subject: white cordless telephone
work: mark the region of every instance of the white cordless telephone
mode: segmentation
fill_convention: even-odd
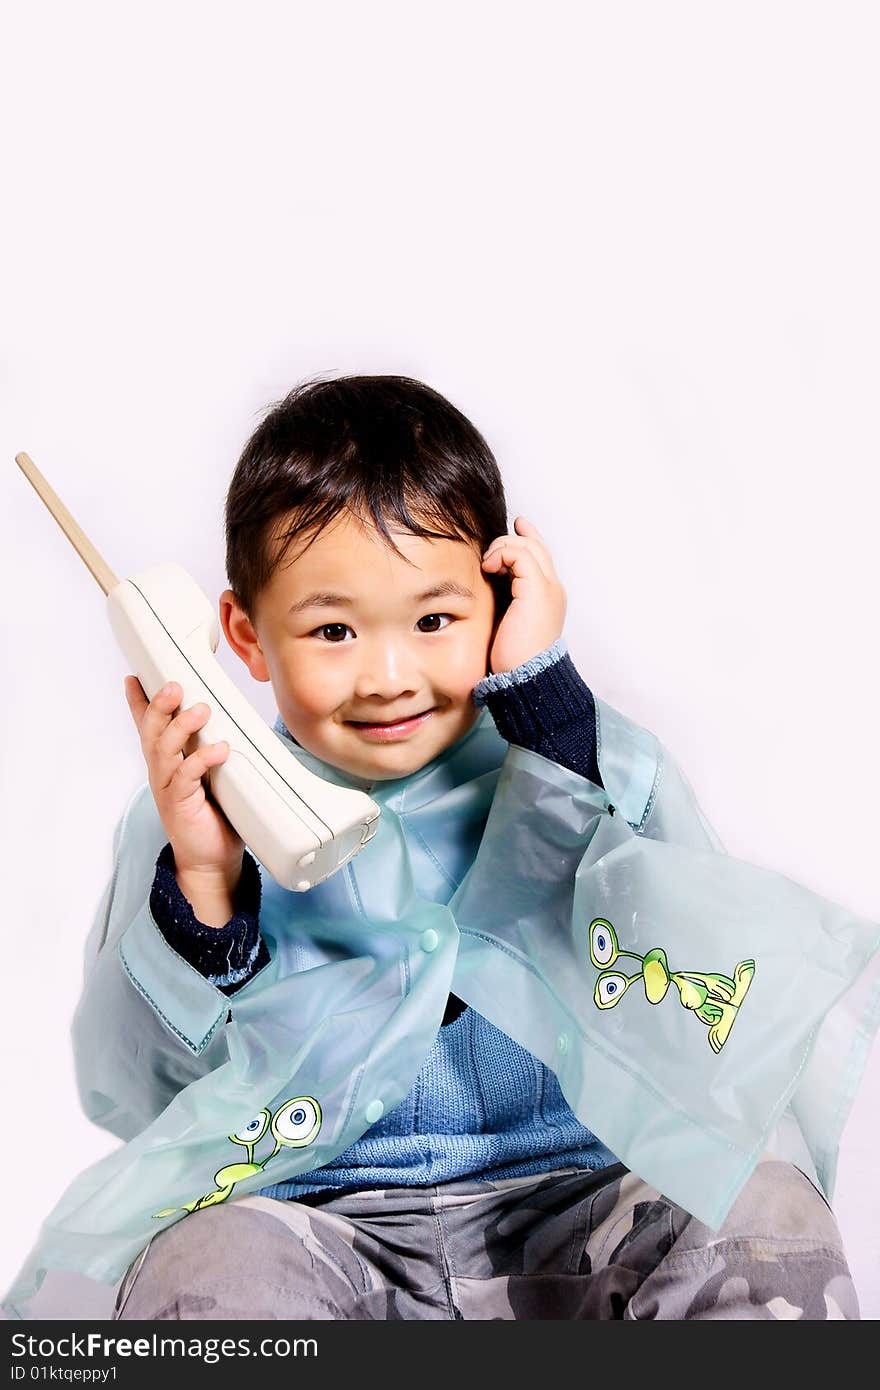
[[[18,453],[16,461],[107,596],[110,623],[120,647],[149,700],[170,680],[182,687],[181,709],[202,702],[210,706],[210,718],[194,737],[196,745],[224,740],[230,745],[227,759],[207,774],[212,795],[248,848],[281,886],[294,891],[306,891],[344,866],[372,837],[378,827],[379,807],[366,793],[326,781],[302,765],[283,741],[271,730],[222,669],[215,655],[220,636],[219,620],[203,591],[179,565],[167,562],[119,582],[26,453]]]

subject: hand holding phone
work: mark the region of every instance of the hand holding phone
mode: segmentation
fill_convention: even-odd
[[[218,617],[202,590],[179,565],[167,562],[120,582],[25,453],[15,459],[105,593],[110,624],[141,689],[140,701],[133,691],[135,720],[151,711],[146,731],[150,748],[143,750],[166,812],[182,835],[181,846],[189,875],[207,862],[211,878],[221,862],[230,874],[239,850],[228,831],[222,831],[216,808],[194,784],[207,774],[212,795],[236,833],[283,888],[303,893],[336,872],[367,844],[378,828],[379,807],[364,791],[333,782],[309,770],[260,716],[222,669],[215,655],[220,637]],[[179,782],[169,791],[174,774],[165,781],[171,744],[186,731],[200,756],[184,775],[194,783],[190,801]],[[179,701],[169,710],[154,703],[167,683],[178,687]],[[155,733],[159,722],[171,727],[177,704],[183,706],[173,734]],[[182,765],[181,755],[188,740],[182,739],[172,758]],[[207,708],[204,719],[191,713],[195,705]],[[228,750],[222,758],[213,750],[223,742]]]
[[[210,718],[210,710],[204,703],[181,709],[182,688],[174,682],[163,688],[149,702],[136,676],[125,677],[125,695],[140,739],[154,801],[174,855],[177,882],[199,920],[211,926],[223,926],[233,914],[235,892],[241,876],[244,842],[206,789],[203,779],[211,768],[224,762],[230,749],[224,740],[193,747],[195,734]]]

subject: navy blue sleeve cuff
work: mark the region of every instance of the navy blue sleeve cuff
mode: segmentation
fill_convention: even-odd
[[[259,932],[259,917],[261,898],[261,879],[255,860],[246,849],[243,856],[242,873],[235,897],[234,915],[223,928],[214,928],[198,921],[189,900],[184,896],[177,882],[172,846],[167,842],[159,855],[150,896],[150,910],[156,924],[169,946],[226,995],[232,995],[270,961],[269,951]]]
[[[474,703],[488,707],[499,733],[509,742],[538,753],[592,781],[596,785],[604,788],[597,759],[596,710],[593,696],[574,666],[564,640],[559,638],[547,651],[509,672],[497,673],[484,678],[474,689]]]

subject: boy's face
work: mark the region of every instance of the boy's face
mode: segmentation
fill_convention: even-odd
[[[494,595],[473,542],[420,538],[405,530],[392,530],[394,541],[411,565],[395,555],[373,525],[347,511],[340,513],[306,549],[308,536],[298,537],[258,599],[252,625],[229,589],[220,598],[220,614],[227,639],[257,680],[271,681],[281,718],[302,747],[336,768],[369,782],[405,777],[423,766],[466,733],[481,713],[471,700],[473,686],[488,673],[488,658],[495,627]],[[364,726],[428,713],[427,719],[380,735]],[[455,585],[467,593],[423,594],[442,585]]]

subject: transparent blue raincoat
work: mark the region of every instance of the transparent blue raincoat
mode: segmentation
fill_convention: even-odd
[[[133,796],[115,836],[114,873],[86,945],[85,987],[72,1024],[77,1077],[85,1114],[126,1143],[78,1176],[45,1221],[36,1245],[2,1305],[9,1316],[23,1318],[48,1269],[70,1270],[113,1285],[149,1239],[166,1225],[328,1163],[407,1096],[437,1035],[450,989],[553,1070],[574,1113],[628,1166],[715,1230],[765,1150],[797,1163],[831,1195],[838,1144],[880,1016],[880,928],[777,874],[731,858],[705,820],[682,773],[654,736],[597,698],[598,760],[606,790],[538,754],[504,742],[486,708],[463,738],[411,777],[370,785],[381,812],[378,832],[348,866],[304,895],[284,891],[264,872],[260,923],[272,962],[229,999],[169,948],[151,918],[148,901],[156,859],[166,839],[148,786]],[[310,769],[337,783],[364,786],[295,745],[295,753]]]

